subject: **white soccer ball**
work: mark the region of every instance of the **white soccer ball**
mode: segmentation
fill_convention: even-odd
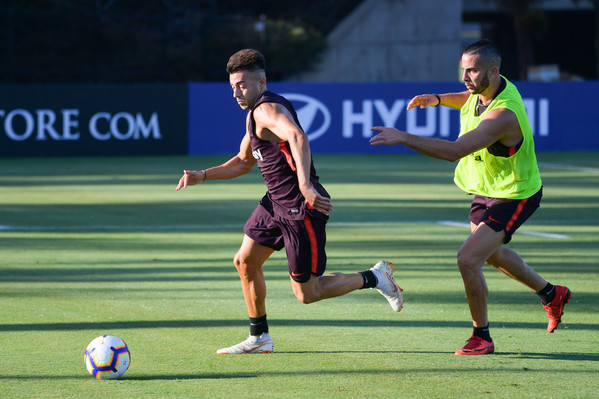
[[[85,351],[84,358],[85,364],[87,369],[92,376],[98,379],[115,379],[121,377],[127,370],[130,364],[131,355],[128,347],[124,341],[116,336],[107,334],[96,338],[90,342]]]

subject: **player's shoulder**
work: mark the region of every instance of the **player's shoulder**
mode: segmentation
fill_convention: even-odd
[[[254,117],[258,119],[265,118],[273,117],[281,114],[288,115],[290,114],[287,108],[283,104],[276,102],[269,101],[267,102],[263,102],[258,105],[254,110]]]

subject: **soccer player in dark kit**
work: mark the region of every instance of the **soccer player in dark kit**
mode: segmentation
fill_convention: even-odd
[[[403,305],[402,291],[395,281],[390,263],[383,260],[364,272],[347,274],[337,273],[324,275],[327,260],[325,250],[326,233],[325,228],[329,213],[333,209],[329,195],[320,183],[313,164],[307,136],[302,129],[292,104],[285,98],[267,90],[264,56],[254,49],[244,49],[232,55],[226,65],[234,97],[241,108],[249,111],[246,120],[246,133],[241,142],[239,153],[221,165],[199,171],[185,170],[177,186],[177,190],[209,180],[231,179],[249,172],[256,162],[264,178],[268,191],[247,221],[241,246],[233,260],[240,277],[250,323],[250,335],[246,340],[236,345],[218,350],[217,354],[273,353],[273,342],[269,333],[265,307],[266,287],[262,266],[272,253],[285,247],[293,292],[299,301],[306,304],[343,295],[362,288],[376,288],[389,302],[394,311],[399,312]]]

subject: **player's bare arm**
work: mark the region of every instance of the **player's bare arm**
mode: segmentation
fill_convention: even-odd
[[[310,181],[310,175],[311,153],[307,136],[294,121],[291,115],[282,105],[274,103],[263,103],[254,110],[254,118],[256,122],[256,133],[262,140],[280,141],[284,141],[288,142],[294,159],[296,164],[299,187],[309,205],[321,212],[327,214],[332,210],[332,205],[329,198],[324,197],[315,190]]]
[[[257,161],[253,158],[250,144],[249,133],[246,132],[240,146],[240,150],[238,154],[226,162],[218,166],[203,170],[198,171],[194,170],[185,170],[176,188],[177,192],[182,188],[186,188],[191,185],[195,185],[207,180],[218,180],[231,179],[240,176],[249,172]]]
[[[456,141],[452,141],[418,136],[391,127],[374,127],[370,130],[381,132],[370,139],[371,145],[394,145],[401,144],[411,149],[431,157],[453,162],[480,149],[485,148],[498,141],[507,146],[515,145],[521,141],[522,135],[515,113],[506,109],[495,109],[488,112],[477,128],[459,137]]]
[[[448,93],[433,95],[435,94],[424,94],[415,96],[408,104],[407,110],[417,107],[423,109],[428,107],[441,105],[459,110],[466,102],[470,94],[467,90],[463,92],[455,93]]]

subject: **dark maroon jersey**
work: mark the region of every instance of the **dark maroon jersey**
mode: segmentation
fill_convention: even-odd
[[[256,124],[252,112],[263,103],[272,102],[280,104],[286,108],[292,116],[296,124],[301,128],[297,115],[291,103],[286,98],[266,90],[258,100],[254,108],[250,113],[249,131],[252,151],[253,155],[264,178],[268,190],[267,195],[273,204],[273,211],[279,216],[289,219],[299,220],[304,218],[306,202],[299,188],[296,167],[288,142],[275,142],[261,139],[256,135],[255,128]],[[311,158],[310,163],[310,179],[313,186],[321,195],[329,197],[328,193],[320,183]]]

